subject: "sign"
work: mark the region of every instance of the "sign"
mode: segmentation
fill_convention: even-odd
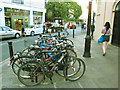
[[[0,8],[0,11],[2,11],[2,8]]]

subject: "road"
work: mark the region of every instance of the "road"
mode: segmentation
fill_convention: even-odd
[[[1,52],[2,54],[2,58],[0,62],[4,60],[5,60],[10,57],[9,52],[8,42],[12,42],[13,48],[13,52],[21,51],[24,47],[25,49],[25,46],[29,45],[31,42],[31,44],[35,42],[33,41],[36,40],[38,36],[32,36],[30,37],[23,37],[22,39],[22,37],[18,39],[15,39],[5,40],[0,43]],[[27,41],[25,44],[24,41]]]

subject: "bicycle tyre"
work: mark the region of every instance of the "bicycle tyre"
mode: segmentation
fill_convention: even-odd
[[[37,62],[28,62],[24,64],[19,68],[18,73],[18,78],[21,83],[27,86],[34,86],[40,84],[44,79],[45,75],[43,67]]]
[[[60,75],[60,76],[65,77],[64,70],[65,70],[66,65],[69,66],[68,69],[69,72],[67,77],[70,77],[76,74],[76,73],[78,73],[79,70],[80,70],[80,61],[77,60],[76,57],[73,56],[69,56],[67,59],[68,59],[67,63],[65,63],[66,60],[63,60],[62,64],[64,64],[63,70],[58,70],[56,71],[57,74]],[[73,57],[74,59],[72,59]],[[65,58],[66,59],[66,58]]]
[[[21,51],[22,55],[24,55],[24,53],[26,53],[25,51],[28,51],[29,47],[27,47]],[[29,53],[27,52],[27,53]],[[25,54],[25,55],[27,55]]]
[[[65,39],[66,42],[71,45],[74,46],[74,45],[73,41],[69,39]]]
[[[80,69],[79,70],[75,75],[71,76],[65,76],[66,69],[65,71],[66,67],[64,69],[64,75],[67,80],[71,81],[75,81],[79,79],[84,75],[86,68],[85,63],[82,59],[78,58],[77,59],[79,62],[80,60]]]
[[[29,56],[22,56],[17,58],[13,61],[12,65],[12,69],[13,71],[17,76],[17,73],[20,67],[24,62],[25,64],[25,61],[31,60],[35,60]]]
[[[67,49],[67,54],[68,52],[70,57],[71,56],[77,57],[77,56],[76,52],[72,49]],[[57,70],[56,73],[61,76],[64,77],[63,71],[61,71]],[[60,62],[63,63],[65,62]],[[61,65],[63,65],[62,63]],[[74,60],[74,62],[75,62],[75,61]]]
[[[21,51],[22,55],[25,56],[34,56],[35,52],[35,50],[30,50],[29,47],[27,47]]]

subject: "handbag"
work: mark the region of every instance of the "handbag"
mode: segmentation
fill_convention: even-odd
[[[103,42],[103,38],[105,37],[101,36],[98,40],[98,44]]]
[[[107,33],[107,29],[105,33],[104,34],[104,35],[101,36],[98,40],[98,44],[101,43],[103,43],[104,38],[106,33]]]

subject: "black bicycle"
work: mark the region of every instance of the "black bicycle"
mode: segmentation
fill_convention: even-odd
[[[78,78],[82,77],[85,71],[85,65],[84,63],[82,67],[81,65],[81,61],[78,58],[71,56],[70,57],[68,53],[64,49],[62,53],[60,50],[59,54],[57,50],[57,54],[47,59],[45,59],[44,54],[42,53],[52,52],[50,53],[55,53],[55,51],[44,51],[40,53],[43,54],[43,56],[39,59],[35,59],[34,57],[34,61],[32,57],[28,62],[27,62],[23,64],[22,65],[19,69],[18,72],[18,78],[22,84],[23,83],[25,85],[32,86],[37,85],[42,82],[45,78],[45,76],[49,78],[50,78],[51,82],[52,82],[53,71],[56,71],[61,76],[62,76],[68,80],[73,81],[77,80]],[[75,74],[78,74],[77,78],[74,78],[73,80],[73,76],[77,75]],[[81,67],[83,68],[82,72],[80,72]],[[54,60],[57,58],[59,60]],[[61,66],[62,66],[62,68],[58,68]],[[64,55],[63,53],[64,51]],[[62,70],[62,74],[61,72]]]

